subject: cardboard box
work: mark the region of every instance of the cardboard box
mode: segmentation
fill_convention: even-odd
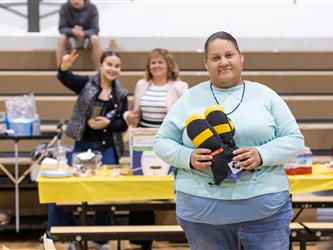
[[[130,138],[129,137],[130,155],[130,163],[133,175],[158,176],[162,176],[170,174],[174,170],[169,164],[165,162],[156,155],[153,150],[153,141],[156,134],[159,128],[131,128],[129,132]]]

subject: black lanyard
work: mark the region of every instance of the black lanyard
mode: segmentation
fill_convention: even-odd
[[[243,82],[243,89],[241,99],[237,105],[231,112],[227,113],[226,114],[226,115],[230,115],[231,114],[236,110],[237,110],[241,103],[242,103],[245,92],[245,90],[246,86],[244,80]],[[219,102],[216,97],[212,86],[213,84],[214,83],[210,82],[210,89],[215,100],[218,105],[219,103]]]

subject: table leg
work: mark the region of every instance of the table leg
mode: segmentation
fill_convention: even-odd
[[[301,239],[300,242],[300,250],[306,250],[307,246],[306,248],[306,240],[305,239]]]
[[[300,210],[295,214],[297,215],[294,215],[293,219],[292,217],[292,222],[295,222],[296,220],[303,211],[304,209],[304,207],[300,208]]]
[[[86,202],[82,202],[81,213],[81,225],[85,226],[86,224],[87,226],[87,217],[88,203]]]
[[[19,181],[18,183],[19,177],[19,168],[18,159],[19,161],[18,154],[19,151],[18,146],[18,141],[15,140],[15,219],[16,231],[18,234],[19,230],[20,221],[19,214]]]
[[[0,164],[0,168],[8,177],[15,185],[16,182],[15,177],[6,169],[4,165]]]

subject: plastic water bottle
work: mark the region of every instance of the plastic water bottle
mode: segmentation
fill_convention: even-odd
[[[65,150],[63,146],[58,146],[57,153],[57,169],[60,170],[66,170],[67,168],[67,161],[66,154]]]

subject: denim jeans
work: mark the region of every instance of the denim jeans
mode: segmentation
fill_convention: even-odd
[[[238,250],[242,249],[247,250],[289,250],[289,237],[290,231],[289,227],[293,214],[290,200],[284,205],[275,215],[262,219],[233,224],[217,225],[213,225],[201,223],[195,223],[187,221],[177,217],[178,224],[183,228],[191,250]]]

